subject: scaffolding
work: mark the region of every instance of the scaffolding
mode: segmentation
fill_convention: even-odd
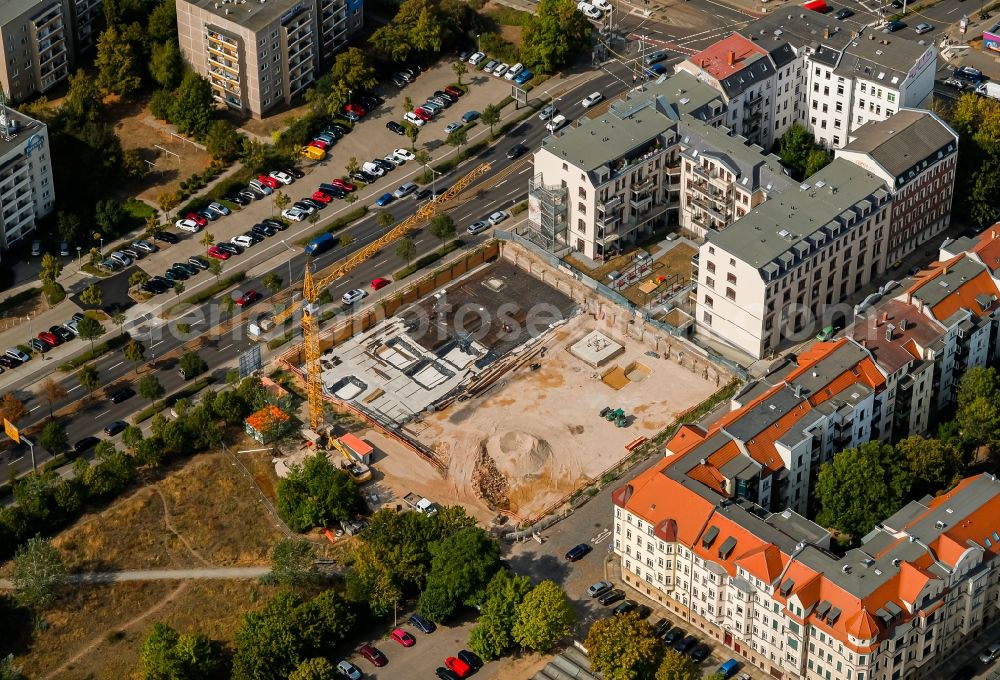
[[[542,183],[542,174],[536,174],[529,182],[528,205],[528,229],[523,235],[533,243],[549,252],[556,253],[569,247],[567,231],[568,225],[568,190],[561,186],[547,186]]]

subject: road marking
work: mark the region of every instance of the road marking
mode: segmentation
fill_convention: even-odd
[[[232,343],[224,347],[219,348],[218,351],[223,351],[234,345]]]
[[[597,544],[602,542],[610,536],[611,531],[606,529],[599,533],[598,535],[591,539],[591,543]]]
[[[101,413],[96,416],[98,418],[105,415],[110,412],[110,409],[107,410]]]
[[[38,405],[28,411],[31,412],[33,412],[39,408],[40,408],[40,405]]]
[[[507,182],[507,179],[505,179],[495,185],[494,188],[497,188]]]
[[[158,345],[163,343],[164,341],[165,340],[161,340],[156,343],[155,343],[150,346],[151,348],[155,348]]]
[[[110,367],[109,366],[109,370],[112,370],[123,364],[125,362],[120,362]]]
[[[192,322],[190,325],[194,326],[199,324],[204,322],[202,321],[204,320],[197,320],[199,321]]]
[[[80,384],[69,389],[68,392],[71,392],[82,387]]]
[[[23,455],[18,458],[10,462],[9,464],[12,465],[17,463],[24,459],[24,457]]]
[[[532,167],[527,167],[521,171],[517,173],[519,175],[523,174],[532,170]]]

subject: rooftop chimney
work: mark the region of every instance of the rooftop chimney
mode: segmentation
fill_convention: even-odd
[[[727,63],[731,66],[735,64],[735,52],[731,50],[728,52],[727,59]]]
[[[829,28],[824,28],[824,32],[823,33],[824,39],[829,39],[830,35],[829,30]]]
[[[995,229],[991,231],[991,240],[995,240],[997,237],[997,232]]]

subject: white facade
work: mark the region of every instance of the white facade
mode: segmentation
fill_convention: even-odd
[[[47,127],[42,123],[10,109],[5,109],[6,123],[0,114],[0,232],[2,236],[1,246],[6,249],[29,235],[36,228],[36,220],[50,213],[54,205],[55,195],[52,174],[51,152],[48,141]]]

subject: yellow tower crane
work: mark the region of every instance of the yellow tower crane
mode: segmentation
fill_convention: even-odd
[[[321,423],[323,411],[319,332],[319,309],[318,300],[323,290],[335,280],[344,276],[384,248],[418,227],[433,216],[447,203],[453,200],[475,180],[490,171],[491,163],[483,163],[459,180],[439,197],[422,205],[414,214],[408,217],[385,234],[335,265],[332,272],[316,281],[311,270],[311,258],[306,262],[303,280],[302,323],[305,357],[304,369],[306,377],[310,428],[317,432]],[[293,314],[296,307],[292,305],[274,317],[275,325],[281,324]]]

